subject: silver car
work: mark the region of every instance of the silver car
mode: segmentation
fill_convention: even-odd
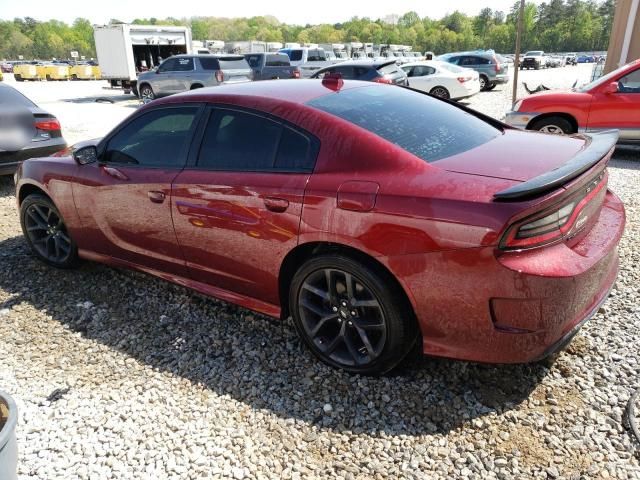
[[[251,81],[253,76],[252,71],[244,56],[227,54],[223,55],[201,54],[203,55],[178,55],[170,57],[161,63],[156,69],[139,74],[137,82],[137,88],[140,98],[146,103],[156,98],[194,89],[225,84]]]

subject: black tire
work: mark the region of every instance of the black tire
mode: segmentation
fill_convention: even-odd
[[[77,75],[75,74],[73,74],[71,78],[72,81],[77,81],[78,79]]]
[[[400,288],[385,272],[339,254],[328,254],[307,261],[294,275],[289,293],[289,305],[296,328],[302,340],[319,359],[330,366],[354,373],[368,375],[381,375],[393,369],[408,355],[418,338],[418,328],[413,313]]]
[[[487,86],[486,90],[489,91],[494,90],[496,88],[497,84],[495,83],[491,83]]]
[[[152,101],[156,98],[154,93],[153,90],[150,85],[146,84],[143,84],[140,88],[139,90],[140,94],[140,98],[143,102],[144,103],[148,103]]]
[[[481,91],[486,91],[487,87],[488,84],[489,86],[489,82],[488,77],[487,77],[484,75],[480,75],[479,79],[480,83],[480,87]]]
[[[199,84],[195,84],[190,87],[190,90],[194,90],[196,89],[203,88],[203,85]]]
[[[24,80],[20,74],[16,74],[15,76],[14,74],[14,79],[18,82],[23,82]]]
[[[573,125],[565,118],[557,116],[553,116],[551,117],[547,117],[535,122],[531,126],[531,130],[536,130],[550,134],[561,134],[566,135],[575,133]]]
[[[20,206],[20,220],[23,233],[30,248],[37,258],[47,264],[62,269],[74,268],[80,263],[77,246],[75,242],[68,233],[61,215],[57,208],[49,198],[40,194],[31,194],[24,199]]]
[[[539,70],[541,66],[537,64],[536,64],[534,68],[535,70]]]
[[[450,94],[448,90],[444,87],[440,86],[435,86],[437,87],[432,88],[430,92],[430,94],[436,97],[446,99],[450,99]]]
[[[49,81],[51,81],[52,80],[50,75],[48,73],[46,76],[46,80]]]

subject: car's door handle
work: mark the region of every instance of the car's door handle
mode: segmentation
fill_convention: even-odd
[[[148,194],[149,199],[154,203],[163,203],[166,197],[165,193],[158,191],[149,191]]]
[[[274,197],[264,197],[264,203],[267,209],[274,212],[281,213],[287,210],[289,205],[289,201],[285,199]]]
[[[103,172],[112,177],[122,181],[128,181],[129,177],[116,168],[104,165],[102,165],[101,168]]]

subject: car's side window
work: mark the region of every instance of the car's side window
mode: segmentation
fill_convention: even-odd
[[[621,93],[635,93],[640,94],[640,69],[638,69],[621,78],[618,82],[619,87],[618,91]]]
[[[280,123],[257,114],[237,110],[223,109],[214,109],[211,113],[204,134],[197,160],[197,167],[211,170],[259,172],[270,171],[288,172],[295,171],[312,171],[315,159],[312,141],[305,135]]]
[[[177,64],[177,60],[179,60],[175,58],[171,58],[166,60],[158,67],[158,72],[163,73],[174,71],[176,70]]]
[[[417,77],[431,75],[435,73],[435,69],[429,66],[416,66],[413,68],[412,75],[413,77]]]
[[[336,67],[336,72],[340,74],[345,78],[354,78],[354,71],[353,67],[347,66],[338,66],[340,67]]]
[[[119,131],[109,140],[102,159],[108,163],[133,165],[144,167],[182,167],[185,162],[185,152],[199,107],[195,106],[164,108],[153,110],[134,119]]]
[[[178,58],[176,63],[175,70],[176,71],[193,71],[194,67],[194,63],[193,58],[189,57],[181,57],[183,58]]]

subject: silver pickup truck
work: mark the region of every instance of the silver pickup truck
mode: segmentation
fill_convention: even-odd
[[[281,79],[300,78],[300,69],[295,66],[291,66],[289,58],[285,53],[249,53],[244,55],[253,72],[253,80]]]
[[[342,61],[343,60],[329,60],[327,57],[323,48],[298,47],[300,48],[286,48],[279,50],[279,53],[284,53],[290,58],[290,65],[300,67],[301,78],[309,78],[318,70]]]
[[[138,77],[137,84],[139,95],[143,102],[148,102],[158,97],[165,96],[193,89],[231,83],[246,82],[251,81],[253,76],[252,71],[244,56],[231,54],[221,55],[203,54],[201,55],[177,55],[164,60],[156,69],[142,73]]]

